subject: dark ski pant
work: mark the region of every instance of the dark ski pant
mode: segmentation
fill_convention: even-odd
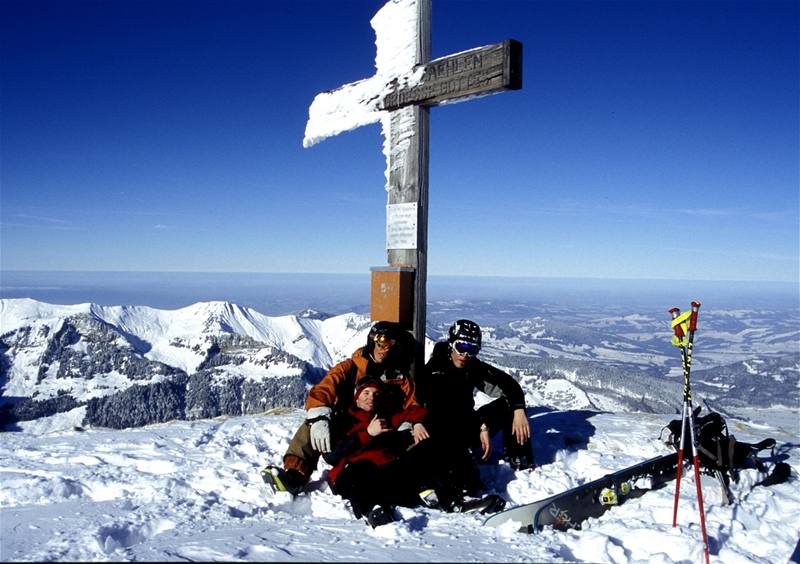
[[[398,458],[384,465],[378,465],[371,461],[363,460],[349,464],[340,472],[332,489],[337,494],[350,501],[354,513],[357,518],[367,514],[375,505],[386,507],[394,506],[416,507],[420,502],[419,493],[427,489],[434,489],[443,507],[448,509],[461,499],[460,487],[453,477],[462,470],[451,460],[443,459],[442,451],[432,439],[426,439],[406,451]]]
[[[509,458],[523,458],[533,464],[534,460],[531,441],[528,438],[523,444],[519,444],[512,433],[513,411],[509,405],[505,398],[499,398],[478,409],[478,413],[481,419],[486,423],[489,428],[490,436],[494,437],[498,432],[502,432],[503,438],[504,454]]]

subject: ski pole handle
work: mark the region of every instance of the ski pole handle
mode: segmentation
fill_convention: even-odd
[[[691,304],[691,314],[689,326],[689,330],[692,334],[696,329],[699,309],[701,305],[701,303],[697,301],[693,301]]]
[[[680,323],[673,325],[674,335],[679,339],[683,339],[684,335],[683,329]],[[678,317],[680,313],[680,308],[675,307],[671,309],[669,311],[674,321]]]

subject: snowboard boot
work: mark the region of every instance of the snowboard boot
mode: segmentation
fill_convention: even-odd
[[[425,507],[433,509],[441,509],[442,507],[437,494],[434,489],[427,489],[422,491],[418,494],[421,502]]]
[[[464,498],[469,496],[476,495],[476,492],[468,492],[463,489],[457,489],[448,484],[445,486],[436,487],[436,497],[437,495],[439,505],[438,509],[449,513],[454,512],[458,512],[460,506],[463,502]]]
[[[367,522],[374,528],[387,524],[395,521],[393,508],[389,507],[384,507],[376,505],[367,515]]]
[[[301,473],[292,469],[286,470],[277,466],[268,465],[261,471],[261,475],[264,482],[272,488],[274,493],[281,492],[288,492],[294,497],[304,490],[305,483],[305,479]]]
[[[535,469],[535,465],[530,440],[520,445],[514,441],[506,444],[504,450],[506,458],[513,470],[517,471],[526,470],[531,471]]]
[[[457,507],[457,512],[468,513],[478,513],[485,514],[498,512],[504,509],[506,504],[506,500],[495,494],[490,494],[483,497],[471,498],[464,499]]]

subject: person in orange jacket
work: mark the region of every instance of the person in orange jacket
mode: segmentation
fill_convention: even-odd
[[[379,320],[369,331],[366,345],[356,350],[351,357],[332,367],[321,381],[310,389],[306,401],[306,420],[297,430],[283,458],[283,467],[267,466],[262,471],[262,478],[277,490],[296,495],[302,491],[317,466],[320,455],[332,451],[331,430],[331,420],[335,414],[345,412],[352,403],[354,390],[360,381],[370,377],[379,379],[386,384],[385,403],[395,409],[404,409],[418,404],[415,395],[415,385],[408,372],[414,352],[413,338],[397,324]],[[411,429],[415,443],[429,436],[424,425],[416,425]]]

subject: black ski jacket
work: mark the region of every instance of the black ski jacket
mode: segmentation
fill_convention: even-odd
[[[525,408],[524,394],[520,384],[508,374],[482,361],[476,357],[471,358],[463,370],[458,370],[450,359],[450,351],[448,342],[439,342],[435,346],[432,354],[421,375],[417,376],[417,400],[429,410],[429,421],[433,432],[456,433],[465,437],[477,438],[479,425],[484,422],[479,412],[475,411],[474,395],[477,389],[493,398],[504,398],[510,409]]]

